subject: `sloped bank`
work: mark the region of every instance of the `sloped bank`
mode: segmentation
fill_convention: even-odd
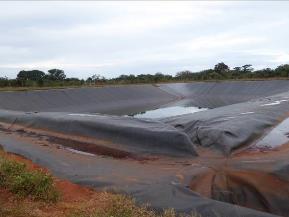
[[[38,99],[29,103],[36,102],[39,113],[2,110],[0,116],[2,131],[0,141],[7,150],[21,154],[49,168],[56,174],[78,183],[93,186],[101,189],[127,193],[133,195],[139,202],[150,202],[155,209],[173,207],[179,211],[197,211],[205,216],[263,216],[270,215],[252,210],[259,210],[284,216],[288,215],[287,205],[289,194],[287,189],[288,183],[287,169],[289,164],[287,159],[288,153],[286,148],[262,151],[250,149],[258,138],[288,116],[289,107],[289,81],[267,81],[265,82],[234,82],[178,84],[162,84],[159,89],[154,86],[134,86],[135,91],[130,99],[129,91],[124,91],[125,95],[116,100],[114,94],[106,95],[105,102],[95,101],[92,107],[81,106],[78,102],[85,103],[85,93],[80,99],[74,98],[70,102],[69,112],[40,112],[46,110]],[[212,108],[217,107],[212,100],[218,97],[223,99],[218,105],[225,105],[243,101],[250,101],[217,108],[198,113],[156,120],[137,120],[133,118],[106,115],[84,114],[78,112],[100,111],[105,108],[105,113],[114,113],[116,108],[110,109],[111,103],[125,105],[128,111],[163,105],[182,103],[193,103],[198,106],[198,100]],[[0,107],[11,110],[21,110],[24,95],[19,94],[8,106],[0,103]],[[260,187],[263,181],[265,186],[277,186],[272,182],[264,182],[260,177],[269,177],[273,180],[280,180],[280,190],[273,192]],[[95,155],[81,155],[66,151],[65,146],[86,151],[83,147],[94,147]],[[65,102],[51,98],[49,111],[54,109],[52,105],[59,111],[67,109]],[[143,88],[151,94],[143,96],[145,102],[141,101],[143,91],[136,88]],[[17,109],[12,107],[18,97],[22,98]],[[36,107],[30,106],[25,104],[25,111],[34,111]],[[2,93],[1,97],[6,99],[15,93]],[[230,204],[245,206],[253,209],[240,208]],[[83,91],[83,89],[75,89],[66,96],[70,96],[75,91]],[[31,100],[31,92],[25,100]],[[58,93],[65,99],[66,94]],[[265,174],[265,176],[259,176],[255,174]],[[42,94],[50,95],[49,91]],[[98,89],[92,89],[99,94]],[[136,108],[134,100],[138,102]],[[87,99],[90,103],[93,99]]]
[[[122,86],[93,88],[79,88],[31,91],[7,92],[0,92],[0,109],[19,111],[57,112],[86,112],[115,114],[119,115],[141,111],[150,108],[154,108],[175,100],[177,96],[173,96],[162,90],[152,85],[132,85],[130,86]]]

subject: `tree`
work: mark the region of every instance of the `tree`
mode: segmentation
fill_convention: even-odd
[[[48,70],[48,73],[47,78],[50,80],[57,81],[61,81],[65,79],[66,77],[66,76],[63,70],[57,69],[52,69]]]
[[[193,75],[194,73],[190,71],[186,70],[187,71],[183,71],[177,72],[177,73],[175,77],[181,80],[187,80],[191,79],[194,75]]]
[[[9,86],[10,82],[9,84],[9,79],[6,77],[0,77],[0,87],[4,87]]]
[[[255,71],[255,73],[257,76],[258,77],[263,77],[267,78],[270,77],[274,77],[275,75],[274,71],[275,73],[275,71],[270,68],[266,68],[264,69],[263,69]]]
[[[26,85],[27,83],[31,83],[31,82],[28,81],[36,81],[34,82],[32,82],[33,85],[36,82],[37,82],[39,86],[42,86],[43,82],[43,77],[44,79],[45,74],[44,72],[37,70],[33,70],[27,71],[21,70],[17,75],[17,79],[18,81],[21,85],[22,86]]]
[[[240,72],[242,69],[242,67],[234,67],[233,70],[237,72]]]
[[[250,73],[253,72],[254,68],[253,69],[251,64],[245,64],[247,65],[243,65],[242,68],[241,66],[242,72],[246,73]]]
[[[154,82],[159,82],[163,80],[164,80],[165,76],[160,72],[157,72],[154,76]]]
[[[98,82],[102,82],[106,79],[102,76],[100,75],[96,75],[96,74],[92,76],[92,80],[96,83]]]
[[[275,72],[278,76],[287,77],[289,76],[289,64],[286,64],[278,66],[275,70]]]
[[[94,84],[105,82],[106,80],[103,76],[95,74],[93,75],[92,76],[87,78],[86,83],[87,81],[90,85],[92,84],[96,85]]]
[[[217,64],[216,64],[214,68],[214,70],[215,72],[223,75],[229,71],[230,70],[229,66],[222,62]]]
[[[45,75],[45,73],[41,71],[37,70],[25,71],[23,70],[18,73],[17,78],[19,80],[25,80],[38,81],[43,79]]]

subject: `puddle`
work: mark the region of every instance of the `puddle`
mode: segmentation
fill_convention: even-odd
[[[274,101],[274,102],[261,105],[262,106],[269,106],[278,105],[282,103],[282,102],[286,102],[289,101],[289,100],[276,100],[278,101]]]
[[[239,115],[253,114],[256,112],[244,112]]]
[[[139,113],[134,114],[126,115],[127,116],[138,118],[153,118],[151,119],[158,118],[164,118],[169,117],[186,114],[190,114],[198,112],[207,110],[207,108],[195,107],[190,107],[172,106],[174,107],[159,108],[154,110],[150,110]]]
[[[74,153],[88,156],[95,156],[95,155],[90,153],[77,150],[70,148],[65,147],[64,149]]]
[[[273,129],[263,138],[259,141],[252,147],[256,148],[268,148],[270,149],[275,148],[289,142],[289,118],[287,118]]]
[[[83,114],[73,113],[71,114],[67,114],[70,116],[74,116],[87,117],[95,117],[100,115],[90,114]]]

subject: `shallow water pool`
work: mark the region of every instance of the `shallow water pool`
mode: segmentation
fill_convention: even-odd
[[[253,147],[262,148],[275,148],[289,142],[289,118],[288,118],[284,120],[270,131],[270,132],[257,142]]]
[[[163,118],[175,116],[179,115],[188,114],[194,113],[207,110],[207,108],[195,107],[189,107],[175,106],[171,106],[173,107],[157,108],[159,109],[150,110],[138,113],[127,115],[128,116],[134,117],[137,118]]]

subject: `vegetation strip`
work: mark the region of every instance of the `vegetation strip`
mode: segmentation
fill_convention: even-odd
[[[18,90],[41,89],[46,89],[49,87],[73,87],[102,85],[129,84],[161,83],[164,82],[179,82],[221,80],[250,79],[259,79],[282,78],[288,79],[289,73],[289,64],[281,65],[274,69],[268,68],[254,70],[251,64],[247,64],[231,68],[222,62],[215,65],[213,69],[206,69],[201,71],[195,72],[188,71],[188,70],[177,72],[175,76],[170,75],[159,72],[154,74],[144,74],[136,75],[132,74],[128,75],[121,75],[118,77],[109,79],[96,74],[86,79],[74,78],[67,78],[65,72],[60,69],[51,69],[46,73],[39,70],[20,71],[15,79],[11,79],[6,77],[0,77],[0,87],[6,90],[15,90],[15,86]]]

